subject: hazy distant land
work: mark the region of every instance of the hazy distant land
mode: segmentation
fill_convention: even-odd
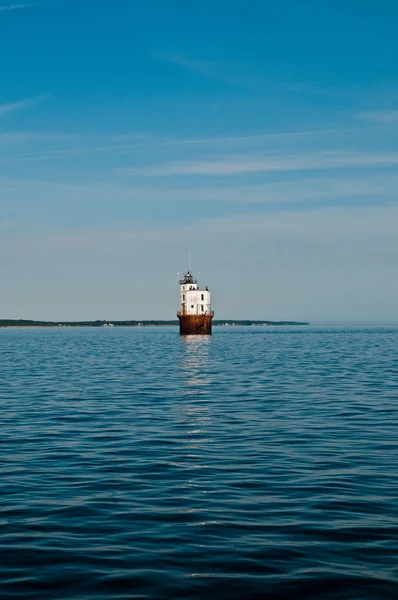
[[[5,328],[28,327],[99,327],[126,326],[130,327],[143,326],[178,326],[179,320],[147,320],[139,321],[135,320],[121,321],[106,321],[102,320],[90,321],[73,321],[69,322],[63,321],[40,321],[20,319],[19,320],[9,319],[0,319],[0,327]],[[285,321],[251,320],[213,320],[213,326],[276,326],[309,325],[307,322]]]

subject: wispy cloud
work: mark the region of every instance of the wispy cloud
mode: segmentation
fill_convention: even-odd
[[[26,108],[34,105],[43,100],[46,96],[41,95],[36,97],[21,100],[10,103],[4,104],[0,104],[0,116]]]
[[[132,184],[110,180],[82,182],[75,178],[66,182],[48,180],[0,178],[0,197],[11,204],[4,206],[2,217],[6,216],[13,200],[13,205],[7,216],[17,219],[18,225],[32,227],[59,226],[59,211],[67,207],[68,221],[86,225],[92,222],[92,207],[95,206],[101,222],[110,225],[120,224],[128,228],[137,223],[137,214],[148,211],[148,220],[153,223],[161,223],[165,211],[178,214],[183,206],[187,213],[199,205],[216,208],[216,213],[225,216],[233,214],[238,210],[243,218],[246,206],[259,212],[266,211],[269,215],[283,205],[290,211],[295,205],[298,210],[306,211],[312,207],[351,206],[364,207],[390,205],[397,205],[396,194],[398,174],[375,176],[367,173],[362,176],[352,177],[344,174],[316,177],[297,177],[287,180],[252,185],[246,182],[221,187],[212,185],[200,186],[193,184],[156,186],[139,183]],[[206,211],[195,219],[202,221],[213,213]]]
[[[210,62],[203,61],[190,59],[178,54],[171,54],[160,52],[154,51],[152,54],[154,58],[166,62],[173,64],[177,66],[196,71],[200,72],[206,75],[213,75],[213,68],[214,64]]]
[[[158,146],[162,145],[167,146],[189,146],[204,145],[208,146],[221,145],[237,145],[248,142],[259,142],[268,140],[288,138],[319,136],[327,134],[335,134],[346,133],[355,130],[348,128],[334,129],[314,129],[295,131],[287,131],[246,135],[218,137],[198,138],[191,138],[172,140],[159,141],[152,144]]]
[[[37,161],[54,160],[72,156],[87,156],[93,154],[108,153],[127,154],[165,148],[192,148],[204,146],[208,148],[221,147],[225,149],[256,144],[269,141],[320,136],[327,134],[340,134],[352,131],[348,129],[325,129],[321,130],[293,131],[224,137],[196,138],[165,139],[143,134],[135,134],[119,136],[90,136],[79,134],[68,134],[30,133],[19,132],[4,134],[0,134],[0,149],[2,144],[15,144],[27,141],[57,142],[61,143],[86,142],[86,146],[59,148],[30,152],[24,152],[14,155],[12,159],[8,156],[7,161],[13,160],[24,161]],[[0,160],[4,159],[0,154]]]
[[[370,121],[381,123],[388,123],[398,121],[398,110],[390,110],[386,111],[375,111],[361,112],[357,114],[357,118]]]
[[[168,139],[146,134],[133,134],[104,136],[67,133],[26,133],[20,132],[0,134],[0,149],[2,144],[15,144],[27,141],[48,142],[70,144],[76,142],[84,145],[52,149],[18,153],[13,156],[12,160],[24,161],[37,161],[54,160],[72,156],[85,156],[102,153],[123,154],[148,151],[156,149],[171,148],[171,149],[204,147],[211,148],[221,147],[225,150],[237,147],[246,147],[281,140],[315,138],[328,134],[329,136],[349,133],[356,129],[324,129],[316,130],[291,131],[235,136],[199,138],[190,138]],[[12,159],[8,155],[7,161]]]
[[[246,60],[229,60],[223,61],[196,59],[179,52],[171,52],[153,51],[151,54],[154,59],[174,65],[180,68],[203,76],[207,78],[220,81],[233,86],[246,87],[269,92],[271,88],[280,92],[297,94],[334,95],[341,92],[334,89],[315,86],[311,83],[303,81],[293,81],[282,79],[278,79],[267,77],[262,69],[256,68],[255,62]]]
[[[0,5],[0,11],[11,11],[20,10],[28,8],[35,6],[37,6],[37,3],[26,3],[24,4],[16,4],[4,5]]]
[[[280,156],[268,156],[261,158],[256,157],[252,158],[245,157],[240,159],[204,161],[183,161],[170,163],[163,165],[129,169],[121,171],[136,176],[153,176],[194,175],[219,175],[223,176],[262,172],[325,170],[348,168],[389,167],[398,165],[398,153],[374,154],[338,152],[319,152],[310,154],[300,154]]]
[[[181,54],[169,53],[155,51],[151,53],[155,59],[175,65],[183,69],[194,72],[208,78],[218,80],[231,85],[238,85],[238,86],[258,83],[257,78],[251,78],[248,74],[249,65],[238,62],[225,62],[201,60],[189,58]]]

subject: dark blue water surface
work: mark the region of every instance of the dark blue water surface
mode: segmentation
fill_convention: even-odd
[[[0,330],[0,598],[46,599],[223,598],[398,598],[398,329],[235,328],[217,327],[213,336],[180,338],[175,328],[142,328]]]

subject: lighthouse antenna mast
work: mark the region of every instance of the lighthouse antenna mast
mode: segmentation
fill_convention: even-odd
[[[190,243],[189,248],[189,271],[191,274],[192,270],[192,248]]]

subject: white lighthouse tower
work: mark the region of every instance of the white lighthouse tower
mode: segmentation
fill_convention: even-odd
[[[194,279],[192,274],[189,270],[180,281],[181,309],[181,314],[191,315],[211,314],[211,309],[210,292],[208,288],[200,289],[197,280]]]
[[[179,281],[180,285],[181,306],[177,315],[180,321],[180,334],[205,334],[210,335],[212,332],[212,321],[214,314],[211,309],[211,305],[210,292],[207,286],[204,290],[200,288],[198,282],[193,276],[190,268]]]

